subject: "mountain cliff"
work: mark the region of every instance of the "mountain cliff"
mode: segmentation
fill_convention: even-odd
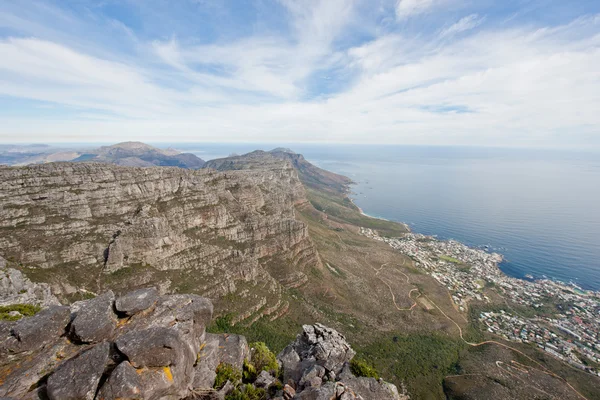
[[[0,167],[0,254],[35,280],[50,283],[57,295],[68,296],[87,290],[97,291],[104,287],[129,287],[141,284],[156,283],[165,291],[188,291],[216,298],[235,293],[246,296],[245,310],[277,312],[286,305],[281,298],[281,288],[301,285],[306,281],[305,268],[321,263],[305,224],[295,218],[295,207],[307,201],[296,171],[289,163],[279,162],[259,170],[221,172],[205,169],[196,171],[177,168],[137,168],[85,163],[58,163],[21,167]]]

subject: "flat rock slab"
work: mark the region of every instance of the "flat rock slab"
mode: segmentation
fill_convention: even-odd
[[[63,306],[52,306],[31,317],[19,320],[12,328],[11,332],[16,340],[10,350],[14,352],[19,352],[36,350],[44,346],[57,339],[65,333],[65,329],[70,319],[70,311],[69,307]]]
[[[110,400],[125,399],[134,400],[143,399],[143,392],[140,378],[134,367],[129,362],[124,361],[115,368],[106,382],[101,388],[96,397],[96,400]]]
[[[163,327],[154,327],[138,331],[133,331],[123,335],[117,339],[116,344],[119,351],[125,355],[133,366],[137,368],[148,367],[166,367],[174,364],[183,357],[183,343],[178,332],[175,329]]]
[[[48,379],[47,390],[47,395],[50,400],[93,400],[99,383],[108,361],[110,353],[110,343],[103,342],[67,361],[59,367],[56,370]]]
[[[243,336],[232,334],[221,334],[216,335],[218,340],[218,364],[222,363],[231,365],[242,370],[244,361],[250,359],[250,350],[246,338]],[[207,333],[207,338],[212,335]]]
[[[153,306],[157,303],[159,296],[158,290],[154,287],[137,290],[126,294],[117,298],[115,302],[115,306],[116,310],[130,316],[147,309]]]
[[[77,341],[85,343],[95,343],[112,339],[117,321],[117,317],[113,310],[115,298],[113,291],[109,291],[104,294],[95,298],[85,302],[79,309],[71,325],[71,335]]]

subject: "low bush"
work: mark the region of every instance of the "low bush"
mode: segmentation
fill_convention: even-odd
[[[267,392],[261,388],[257,388],[250,384],[246,384],[241,386],[237,388],[225,397],[225,400],[267,400]]]
[[[41,307],[36,305],[26,304],[12,304],[14,305],[0,306],[0,320],[11,321],[15,321],[21,319],[23,315],[26,317],[33,316],[41,310]],[[13,316],[9,314],[13,311],[20,312],[21,316]]]
[[[250,344],[252,351],[252,363],[255,367],[258,373],[261,371],[266,371],[271,372],[276,376],[279,369],[279,365],[276,358],[275,354],[272,352],[270,350],[264,342],[255,342]]]
[[[350,368],[352,372],[355,376],[362,377],[368,377],[372,378],[379,379],[379,375],[375,368],[366,361],[355,357],[350,362]]]
[[[227,381],[231,381],[232,384],[236,387],[240,385],[242,377],[241,371],[229,364],[222,363],[217,367],[216,372],[217,375],[215,379],[214,388],[218,390],[222,388],[226,383]]]

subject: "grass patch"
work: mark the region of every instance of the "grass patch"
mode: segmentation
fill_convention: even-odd
[[[12,304],[14,305],[0,306],[0,320],[7,321],[16,321],[24,317],[28,317],[32,316],[36,314],[41,310],[40,306],[28,304]],[[9,314],[14,311],[20,312],[21,316],[13,316]]]
[[[350,367],[353,374],[359,377],[369,377],[379,379],[379,375],[376,369],[369,363],[365,360],[361,359],[355,356],[350,362]]]
[[[264,321],[260,320],[249,326],[244,326],[238,325],[232,326],[231,323],[233,317],[232,313],[213,319],[213,323],[207,328],[207,332],[212,333],[228,333],[244,335],[249,342],[262,342],[276,353],[280,352],[284,348],[296,338],[297,333],[301,331],[301,324],[285,317],[272,321]]]
[[[267,393],[264,389],[255,387],[251,385],[247,384],[248,385],[242,385],[234,390],[229,394],[225,396],[225,400],[267,400]]]
[[[361,214],[357,207],[351,202],[345,194],[340,194],[308,189],[307,194],[308,199],[315,209],[325,213],[332,219],[343,223],[347,223],[368,228],[375,229],[385,236],[399,236],[407,232],[407,230],[404,224],[394,222],[370,217]]]
[[[220,363],[216,370],[216,374],[215,382],[213,387],[218,390],[219,390],[225,385],[227,381],[230,381],[233,385],[237,387],[241,382],[242,376],[242,372],[238,369],[229,364]]]
[[[415,333],[413,334],[399,334],[395,336],[388,336],[375,340],[371,343],[357,349],[358,356],[372,365],[380,372],[383,378],[397,385],[405,383],[413,398],[443,398],[442,383],[445,376],[456,373],[458,369],[460,353],[464,345],[457,339],[436,333],[427,334],[423,333]]]

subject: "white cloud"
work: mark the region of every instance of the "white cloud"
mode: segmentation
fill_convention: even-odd
[[[461,19],[457,22],[442,31],[440,35],[443,37],[451,36],[460,33],[473,29],[481,25],[485,18],[486,17],[481,17],[477,14],[471,14]]]
[[[100,51],[42,38],[0,38],[0,95],[48,102],[68,111],[69,118],[58,113],[51,118],[2,115],[0,143],[21,138],[26,141],[59,141],[112,140],[179,141],[244,141],[271,142],[324,141],[381,143],[526,145],[571,143],[584,136],[587,144],[600,145],[600,69],[600,19],[594,15],[557,26],[472,30],[483,20],[473,13],[441,31],[438,26],[428,35],[399,31],[378,33],[372,39],[338,45],[344,40],[347,27],[361,18],[352,4],[346,1],[298,2],[280,0],[289,12],[290,34],[282,35],[261,31],[248,36],[203,44],[166,34],[167,40],[152,40],[139,44],[149,51],[141,57],[126,58],[107,49]],[[310,97],[308,87],[323,69],[340,87]],[[354,79],[341,80],[339,74],[347,74]],[[428,11],[411,9],[412,16]],[[430,0],[428,8],[441,3]]]
[[[399,20],[403,20],[417,15],[426,13],[431,11],[434,7],[438,6],[446,0],[398,0],[396,7],[396,15]]]

